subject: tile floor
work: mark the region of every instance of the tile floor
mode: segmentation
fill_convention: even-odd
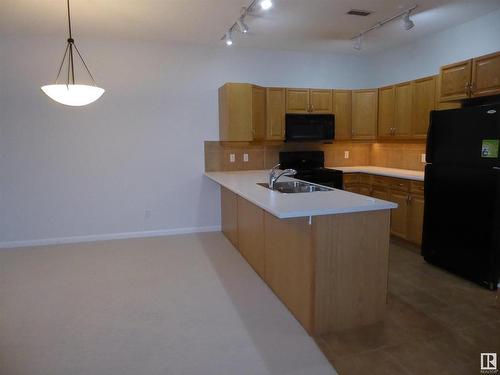
[[[488,291],[469,282],[426,263],[419,254],[417,249],[398,241],[391,241],[389,288],[387,318],[382,323],[358,329],[316,338],[318,344],[340,375],[371,374],[389,374],[462,375],[480,374],[480,352],[500,352],[500,293]]]

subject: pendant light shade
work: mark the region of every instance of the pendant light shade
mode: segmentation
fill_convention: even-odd
[[[106,90],[96,86],[73,84],[54,84],[52,85],[46,85],[41,87],[42,91],[53,100],[59,103],[70,106],[85,106],[99,99]]]
[[[69,35],[66,48],[56,79],[55,84],[47,85],[41,87],[42,91],[53,100],[64,105],[73,106],[84,106],[94,102],[100,98],[104,94],[105,90],[97,86],[95,81],[89,69],[76,45],[72,36],[70,7],[69,0],[67,0],[68,25]],[[94,85],[77,84],[75,80],[74,51],[79,58],[92,81]],[[61,73],[64,66],[67,66],[67,81],[63,84],[58,82]]]

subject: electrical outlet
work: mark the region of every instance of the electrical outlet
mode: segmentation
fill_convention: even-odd
[[[229,159],[230,163],[235,163],[236,157],[235,159],[235,155],[236,154],[232,153],[230,154],[229,155]]]
[[[249,161],[249,157],[248,153],[244,153],[243,156],[243,162],[247,162]]]
[[[421,161],[422,163],[426,163],[426,154],[422,153],[424,154],[421,154]]]
[[[145,220],[149,220],[151,218],[152,210],[150,209],[146,209],[144,212],[144,218]]]
[[[344,157],[345,159],[349,159],[350,155],[350,152],[348,151],[344,151]]]

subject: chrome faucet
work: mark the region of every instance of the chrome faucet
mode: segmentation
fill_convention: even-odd
[[[292,176],[298,173],[297,172],[297,171],[293,169],[288,169],[284,170],[279,173],[276,172],[279,170],[280,164],[276,164],[270,171],[269,176],[269,180],[268,184],[270,189],[274,189],[274,186],[278,179],[282,176]]]

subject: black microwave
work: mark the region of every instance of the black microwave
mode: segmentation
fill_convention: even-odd
[[[312,141],[330,141],[334,140],[335,130],[335,116],[332,114],[286,114],[285,121],[285,142]]]

